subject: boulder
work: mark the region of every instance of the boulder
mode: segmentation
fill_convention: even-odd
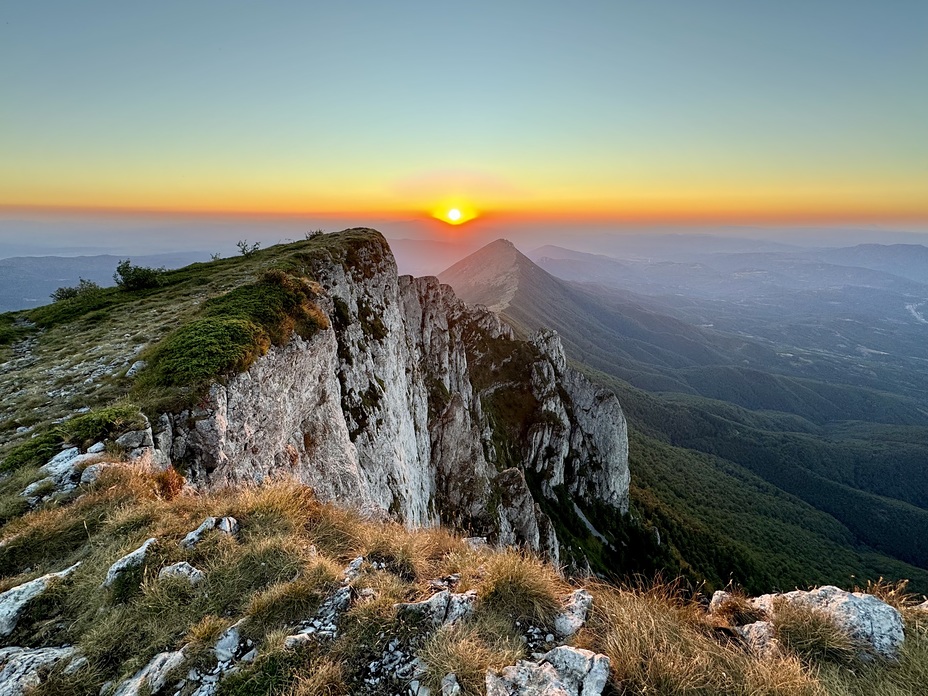
[[[824,586],[811,591],[795,591],[779,595],[764,595],[753,600],[754,606],[763,610],[770,616],[775,617],[777,601],[792,603],[820,611],[829,617],[853,639],[858,641],[879,656],[891,660],[896,659],[905,637],[903,619],[897,610],[876,597],[865,593],[852,593],[833,586]]]
[[[571,593],[561,612],[554,617],[554,630],[559,637],[564,638],[572,636],[584,626],[589,611],[592,606],[593,597],[586,589],[578,589]]]
[[[17,586],[0,594],[0,637],[6,637],[14,631],[21,615],[28,603],[46,591],[53,582],[66,577],[72,573],[81,563],[77,563],[72,566],[57,573],[51,573]]]
[[[115,440],[116,444],[128,450],[133,450],[145,447],[153,447],[154,443],[151,428],[143,430],[133,431],[127,432],[121,435]]]
[[[100,463],[95,463],[88,466],[81,472],[80,483],[83,485],[91,485],[97,481],[105,469],[111,465]]]
[[[146,367],[147,363],[143,360],[137,360],[130,366],[126,373],[126,378],[132,378],[136,376],[140,371]]]
[[[180,562],[165,567],[160,570],[158,576],[159,579],[168,578],[184,578],[193,586],[197,585],[205,579],[205,573],[186,562]]]
[[[141,566],[145,561],[149,549],[157,543],[157,538],[149,538],[140,547],[114,562],[107,571],[107,575],[102,587],[110,587],[125,573]]]
[[[60,662],[70,660],[76,655],[76,649],[72,647],[47,647],[34,649],[18,647],[0,648],[0,694],[7,696],[25,696],[41,683],[41,674],[50,669]]]
[[[104,452],[106,448],[105,444],[102,442],[98,442],[93,445],[87,449],[87,454],[98,454]]]
[[[505,668],[498,674],[492,670],[488,671],[486,677],[487,696],[600,696],[608,680],[610,666],[609,657],[586,650],[565,646],[560,646],[548,652],[537,662],[519,661],[516,665]]]

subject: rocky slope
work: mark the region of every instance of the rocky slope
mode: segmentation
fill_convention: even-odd
[[[503,544],[520,544],[558,559],[559,549],[553,526],[538,504],[540,495],[556,501],[556,489],[563,487],[581,502],[606,504],[618,513],[628,509],[627,427],[618,400],[568,367],[557,335],[542,333],[529,342],[514,339],[511,329],[487,309],[468,307],[435,278],[397,277],[395,261],[383,236],[371,231],[346,237],[335,254],[306,256],[304,273],[321,286],[317,302],[326,314],[328,327],[304,340],[295,334],[288,344],[272,348],[246,371],[212,387],[207,398],[194,409],[161,416],[153,432],[160,456],[184,468],[192,484],[210,487],[289,474],[312,486],[322,499],[345,501],[373,513],[389,514],[411,525],[448,524]]]

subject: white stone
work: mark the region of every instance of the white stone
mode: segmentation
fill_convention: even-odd
[[[81,563],[77,563],[72,566],[60,572],[48,574],[17,586],[0,594],[0,638],[10,635],[15,629],[22,613],[28,603],[46,591],[53,582],[68,577]]]
[[[441,685],[441,696],[461,696],[461,688],[459,683],[455,674],[449,673],[442,678]]]
[[[133,362],[129,369],[127,370],[126,375],[127,378],[132,378],[137,375],[140,371],[146,367],[147,363],[143,360],[138,360]]]
[[[87,449],[87,454],[96,454],[104,452],[106,447],[103,442],[98,442],[93,445]]]
[[[76,649],[72,647],[47,647],[34,649],[17,647],[0,648],[0,693],[4,696],[25,696],[41,683],[41,673],[62,661],[71,659],[76,654]]]
[[[871,649],[879,656],[888,659],[896,659],[905,637],[903,618],[897,610],[876,597],[865,593],[851,593],[833,586],[824,586],[811,591],[798,590],[780,595],[763,595],[751,601],[754,606],[763,610],[770,616],[775,616],[778,601],[798,604],[813,609],[822,611],[849,635]]]
[[[169,578],[184,578],[192,585],[197,585],[205,579],[205,573],[186,562],[179,562],[162,568],[159,572],[158,579]]]
[[[157,543],[157,539],[153,538],[149,538],[137,549],[119,559],[111,565],[107,572],[103,587],[111,587],[123,573],[141,566],[145,561],[148,552],[151,547]]]
[[[394,606],[399,610],[417,614],[429,618],[434,626],[452,623],[472,615],[477,595],[474,590],[459,594],[453,593],[449,590],[443,590],[434,594],[427,599],[419,602],[398,604]]]
[[[767,658],[776,656],[779,652],[779,642],[775,636],[775,631],[771,623],[766,621],[759,621],[740,627],[736,629],[741,635],[749,648],[751,650],[760,657]]]
[[[89,464],[81,473],[80,482],[83,485],[91,485],[96,482],[109,465],[101,463]]]
[[[708,613],[714,613],[720,609],[722,605],[730,599],[733,596],[728,592],[719,590],[714,592],[710,601],[708,609]]]
[[[537,662],[519,661],[516,665],[505,668],[498,674],[492,670],[488,671],[486,677],[487,696],[600,696],[608,680],[610,664],[607,656],[576,648],[561,646],[548,652]]]
[[[185,658],[185,651],[182,649],[178,651],[161,653],[157,655],[144,667],[132,677],[123,682],[117,687],[111,696],[140,696],[144,693],[157,693],[165,684],[171,672],[181,666]]]
[[[223,632],[215,644],[213,649],[218,662],[227,662],[233,660],[241,642],[240,628],[242,621],[239,622],[230,627]]]
[[[223,533],[235,536],[239,530],[239,522],[233,517],[226,517],[218,518],[210,516],[205,519],[203,523],[194,530],[188,533],[180,543],[181,547],[191,548],[200,542],[204,534],[208,531],[215,529]]]
[[[559,637],[566,638],[573,635],[583,627],[587,619],[588,613],[592,606],[593,597],[586,589],[578,589],[571,593],[562,611],[554,617],[554,629]]]

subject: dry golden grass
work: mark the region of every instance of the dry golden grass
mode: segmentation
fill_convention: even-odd
[[[803,659],[812,663],[829,662],[840,664],[851,665],[858,661],[858,656],[867,652],[867,647],[851,638],[846,631],[836,624],[828,614],[813,607],[807,607],[795,602],[775,600],[773,626],[778,640],[787,648]]]
[[[435,693],[441,693],[441,681],[446,674],[454,673],[462,690],[462,696],[477,696],[484,693],[485,676],[488,669],[498,670],[525,657],[523,644],[511,623],[497,616],[484,615],[469,621],[443,627],[428,640],[419,655],[427,664],[424,682]]]
[[[481,608],[497,613],[515,620],[528,620],[545,626],[550,624],[561,605],[561,597],[568,591],[568,586],[551,565],[543,562],[534,557],[510,549],[492,555],[486,560],[484,574],[477,588]]]
[[[344,679],[344,669],[341,664],[330,659],[321,659],[313,663],[312,668],[308,673],[298,675],[294,684],[285,692],[285,696],[347,696],[349,692]]]
[[[744,625],[767,619],[765,612],[753,606],[746,595],[737,590],[731,592],[730,596],[726,598],[710,616],[711,621],[719,625],[731,627]]]
[[[817,696],[823,693],[814,678],[797,659],[788,657],[758,660],[738,646],[720,642],[705,621],[703,610],[696,603],[682,599],[673,586],[659,586],[643,591],[598,585],[594,587],[595,601],[592,615],[579,640],[583,646],[604,653],[611,658],[612,681],[620,693],[707,696]]]
[[[433,591],[427,581],[455,572],[462,576],[454,591],[478,590],[478,603],[473,617],[433,633],[420,647],[428,685],[437,690],[444,675],[454,671],[465,694],[482,694],[486,669],[499,669],[525,656],[516,621],[548,624],[570,589],[554,567],[519,551],[474,550],[446,530],[409,530],[399,525],[366,520],[354,512],[318,502],[307,487],[287,480],[196,495],[182,488],[179,476],[125,466],[115,467],[73,501],[30,512],[0,528],[0,589],[82,560],[82,565],[31,609],[16,639],[35,644],[75,644],[90,658],[89,668],[71,676],[54,671],[35,694],[95,694],[106,680],[123,678],[146,663],[155,653],[188,645],[188,667],[212,661],[211,646],[226,627],[245,617],[245,633],[257,642],[261,657],[222,687],[223,696],[271,693],[286,696],[339,696],[354,692],[364,666],[380,656],[390,639],[421,635],[422,626],[396,610],[395,604],[425,598]],[[928,680],[928,613],[916,610],[903,584],[876,583],[866,589],[900,609],[906,620],[907,638],[898,664],[856,661],[857,645],[850,645],[816,614],[783,607],[775,627],[785,648],[780,657],[759,659],[719,628],[760,618],[744,597],[737,594],[710,618],[696,601],[686,599],[671,585],[626,589],[593,583],[594,610],[574,643],[607,654],[612,662],[612,688],[616,694],[710,696],[894,696],[923,693]],[[360,595],[341,619],[338,639],[325,646],[296,652],[283,647],[283,637],[294,623],[308,617],[340,581],[345,562],[358,555],[385,562],[383,571],[367,565],[351,585]],[[99,590],[108,565],[152,535],[159,539],[148,560],[118,593]],[[176,543],[207,516],[236,516],[242,527],[237,539],[213,530],[192,550]],[[178,579],[157,579],[159,568],[184,559],[206,573],[206,580],[195,588]]]

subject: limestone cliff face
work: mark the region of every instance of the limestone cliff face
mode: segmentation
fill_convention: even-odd
[[[273,348],[246,371],[212,387],[208,398],[196,409],[161,417],[155,440],[164,453],[185,466],[195,485],[214,486],[287,474],[310,484],[320,497],[349,503],[375,514],[390,515],[411,525],[449,524],[506,544],[522,544],[558,558],[558,546],[553,526],[539,505],[539,495],[556,499],[558,490],[625,512],[628,492],[627,436],[624,416],[614,395],[597,388],[567,365],[558,337],[550,333],[537,336],[532,343],[515,340],[510,328],[485,308],[466,306],[434,278],[399,277],[388,244],[374,231],[337,258],[311,260],[303,271],[325,289],[321,303],[331,325],[305,341],[296,335],[286,346]]]

